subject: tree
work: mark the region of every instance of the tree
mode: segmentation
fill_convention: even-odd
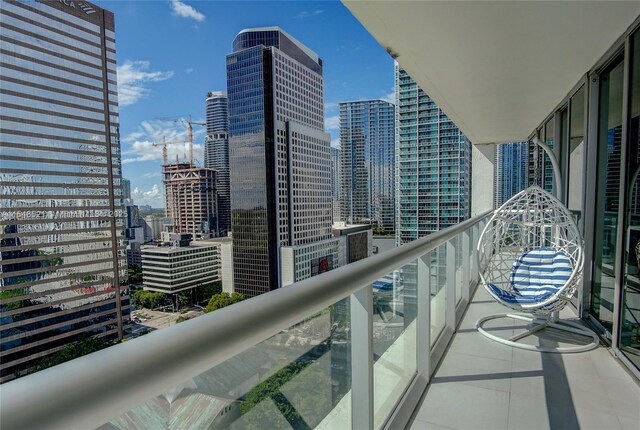
[[[133,284],[133,285],[142,283],[143,277],[142,273],[142,269],[138,266],[130,266],[127,271],[128,273],[128,280],[129,284]]]
[[[205,309],[206,313],[212,312],[230,305],[241,301],[245,299],[244,295],[235,292],[230,295],[226,292],[224,292],[213,295],[209,301]]]
[[[196,303],[200,303],[205,301],[209,301],[213,295],[218,294],[222,292],[222,285],[220,281],[196,287],[194,295],[195,295],[195,299]]]
[[[142,307],[150,309],[154,309],[162,305],[165,301],[166,297],[164,293],[148,291],[139,290],[134,292],[132,300],[137,307]]]
[[[189,291],[183,291],[176,294],[176,300],[178,308],[179,309],[189,304],[191,300],[191,292]]]
[[[76,358],[89,354],[110,346],[113,343],[104,338],[87,337],[67,345],[61,350],[56,353],[43,358],[36,363],[34,367],[36,371],[42,370],[46,368],[54,366]]]
[[[330,385],[331,378],[326,369],[313,364],[312,358],[319,357],[319,351],[310,351],[308,354],[277,371],[250,390],[245,397],[245,401],[241,405],[241,411],[243,415],[243,423],[247,429],[259,429],[277,426],[283,417],[292,428],[315,428],[332,409]],[[260,408],[260,405],[270,399],[278,410]],[[286,387],[286,393],[296,393],[295,401],[291,402],[281,391]],[[260,413],[252,413],[252,410],[257,407]]]

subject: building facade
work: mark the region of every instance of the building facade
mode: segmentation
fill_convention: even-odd
[[[145,227],[145,241],[159,241],[161,238],[161,234],[163,230],[164,218],[160,218],[153,216],[149,215],[149,216],[144,217]]]
[[[467,219],[470,215],[471,144],[452,121],[444,114],[430,97],[421,90],[407,72],[396,65],[395,80],[397,108],[396,146],[396,238],[398,245],[404,244]]]
[[[218,211],[218,235],[225,236],[231,229],[230,191],[229,174],[229,151],[228,128],[228,104],[226,92],[208,92],[206,102],[206,124],[207,134],[205,140],[204,167],[216,170],[217,205]]]
[[[165,190],[165,208],[167,217],[171,218],[172,226],[172,233],[185,233],[192,234],[194,239],[204,239],[212,237],[217,230],[217,204],[215,183],[216,173],[213,169],[199,168],[187,163],[176,163],[163,166],[163,182]]]
[[[495,152],[494,173],[494,208],[498,208],[510,198],[527,187],[528,181],[528,142],[515,142],[496,146]]]
[[[381,100],[366,100],[340,103],[341,185],[341,220],[351,223],[366,222],[383,229],[389,234],[395,230],[395,105]]]
[[[341,219],[340,211],[341,211],[340,205],[341,185],[341,176],[340,155],[341,149],[337,147],[330,147],[331,155],[332,179],[332,204],[333,222],[340,221]]]
[[[145,243],[145,224],[144,219],[140,217],[138,206],[132,204],[130,199],[124,199],[125,219],[125,236],[127,243],[135,242],[140,243]]]
[[[229,110],[230,167],[235,290],[250,297],[282,286],[280,248],[284,246],[296,246],[329,239],[331,235],[332,208],[330,137],[324,130],[324,117],[322,60],[310,49],[277,27],[242,30],[233,42],[233,53],[227,55],[227,82]]]
[[[297,282],[337,268],[346,264],[345,241],[340,238],[331,238],[322,241],[294,246],[285,246],[280,249],[281,259],[281,266],[282,286],[286,286]]]
[[[131,184],[130,180],[123,178],[122,179],[122,183],[123,199],[131,199]]]
[[[141,247],[144,290],[173,294],[213,283],[220,280],[220,252],[219,245],[205,242],[191,242],[191,245],[177,246],[145,246]]]
[[[3,50],[0,68],[2,115],[0,125],[0,201],[1,255],[0,286],[2,290],[1,321],[1,382],[28,372],[43,358],[86,335],[122,340],[129,317],[129,297],[124,282],[126,278],[122,179],[120,153],[114,15],[88,2],[24,2],[2,1],[0,5],[0,44]]]

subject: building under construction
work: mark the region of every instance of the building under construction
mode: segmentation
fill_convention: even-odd
[[[191,163],[163,164],[163,182],[165,189],[165,205],[167,217],[171,218],[174,233],[191,233],[194,239],[205,239],[213,237],[218,229],[217,212],[217,194],[215,184],[217,172],[213,169],[196,167]]]

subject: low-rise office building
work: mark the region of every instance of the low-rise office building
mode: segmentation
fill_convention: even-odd
[[[219,245],[200,242],[194,242],[189,245],[164,247],[160,246],[146,246],[141,248],[144,290],[173,294],[216,282],[220,280]]]

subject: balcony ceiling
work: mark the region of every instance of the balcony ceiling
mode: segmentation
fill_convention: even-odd
[[[344,4],[378,41],[437,103],[474,144],[499,143],[524,140],[562,100],[579,80],[605,53],[633,22],[640,12],[640,2],[603,2],[453,1],[373,1],[343,0]]]

